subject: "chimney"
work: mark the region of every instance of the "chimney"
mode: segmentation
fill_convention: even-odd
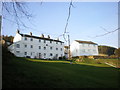
[[[30,32],[31,37],[32,36],[32,32]]]
[[[48,35],[49,40],[50,38],[50,36]]]
[[[59,38],[56,39],[59,41]]]
[[[44,37],[43,33],[41,37],[43,37],[44,39]]]
[[[20,33],[21,32],[17,29],[16,33]]]

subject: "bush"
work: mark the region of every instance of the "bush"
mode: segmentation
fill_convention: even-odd
[[[2,58],[3,62],[9,61],[11,58],[15,57],[14,54],[9,51],[7,47],[2,46]]]

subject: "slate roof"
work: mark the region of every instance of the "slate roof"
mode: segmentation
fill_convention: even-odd
[[[19,34],[23,37],[29,37],[33,38],[46,40],[59,42],[64,43],[64,42],[57,40],[52,39],[43,37],[39,37],[31,35],[23,34]]]
[[[98,44],[91,41],[87,41],[75,40],[76,42],[81,43],[89,44],[93,44],[98,45]]]

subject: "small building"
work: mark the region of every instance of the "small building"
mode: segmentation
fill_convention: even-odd
[[[64,42],[63,42],[59,40],[51,39],[49,35],[47,36],[49,37],[44,37],[43,33],[41,37],[35,36],[34,37],[30,31],[30,35],[24,34],[22,34],[18,31],[20,30],[18,30],[13,40],[13,44],[8,47],[11,52],[18,57],[25,57],[36,58],[51,59],[59,59],[59,57],[63,57],[64,55]]]
[[[64,54],[65,58],[68,58],[68,54],[69,50],[68,52],[69,48],[68,46],[64,46]]]
[[[70,47],[72,57],[79,56],[85,56],[98,55],[98,44],[95,43],[90,41],[84,41],[76,40],[74,41],[73,41]]]

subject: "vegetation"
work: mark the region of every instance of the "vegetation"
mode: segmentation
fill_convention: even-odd
[[[3,84],[3,89],[6,88],[46,88],[112,88],[118,88],[118,69],[114,68],[104,64],[100,64],[84,63],[76,63],[70,64],[70,62],[69,61],[49,60],[41,60],[26,58],[22,58],[12,57],[14,58],[9,58],[9,62],[3,64],[3,81],[2,86]]]
[[[115,50],[115,54],[119,57],[120,57],[120,48],[119,48]]]
[[[2,71],[3,69],[2,76],[2,87],[3,89],[8,88],[118,88],[119,86],[118,84],[119,70],[116,68],[111,67],[103,63],[99,64],[100,63],[95,63],[95,60],[91,59],[84,59],[83,62],[76,62],[74,59],[72,64],[70,64],[70,61],[60,60],[43,60],[26,58],[22,58],[13,56],[7,49],[3,47],[3,64]]]
[[[99,46],[98,47],[99,54],[104,54],[108,55],[108,56],[116,54],[114,53],[116,49],[116,48],[108,46],[101,46],[103,45]]]
[[[13,39],[14,37],[13,36],[9,36],[5,35],[7,36],[2,35],[2,39],[11,43],[13,43]]]

